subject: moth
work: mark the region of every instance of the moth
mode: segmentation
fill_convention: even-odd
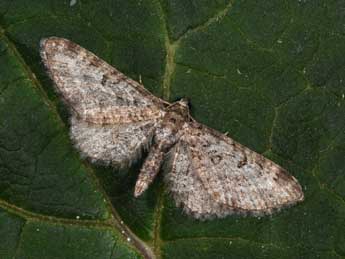
[[[303,190],[297,180],[281,167],[270,160],[242,145],[225,135],[198,122],[190,116],[187,99],[182,99],[173,103],[167,102],[153,95],[140,84],[132,80],[92,53],[67,39],[52,37],[41,40],[41,56],[58,92],[70,111],[70,137],[81,154],[92,161],[119,167],[127,167],[140,158],[144,151],[148,151],[134,188],[134,197],[140,196],[153,181],[164,164],[166,185],[177,205],[182,207],[186,213],[200,219],[207,219],[217,217],[224,217],[231,214],[259,215],[268,215],[279,209],[304,200]]]

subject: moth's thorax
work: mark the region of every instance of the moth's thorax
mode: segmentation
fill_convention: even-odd
[[[190,118],[188,105],[184,101],[180,101],[176,102],[166,108],[166,112],[162,121],[160,125],[156,128],[155,141],[156,143],[162,145],[163,149],[168,149],[178,141],[180,136],[179,132],[183,126]]]

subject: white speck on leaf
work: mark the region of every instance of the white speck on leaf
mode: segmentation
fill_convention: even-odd
[[[71,8],[73,6],[77,3],[77,0],[71,0],[70,3]]]

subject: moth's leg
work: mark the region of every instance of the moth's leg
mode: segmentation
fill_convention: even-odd
[[[164,157],[164,153],[160,145],[155,144],[151,148],[149,153],[141,169],[137,180],[136,183],[134,195],[136,197],[140,196],[148,187],[152,182],[158,173],[161,167]]]

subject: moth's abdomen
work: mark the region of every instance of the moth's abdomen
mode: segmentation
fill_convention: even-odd
[[[138,179],[136,183],[134,195],[136,197],[140,196],[148,187],[152,182],[160,170],[161,167],[163,162],[164,156],[164,151],[163,151],[161,146],[160,146],[156,144],[151,148],[149,153],[145,160],[145,161],[140,171]]]

